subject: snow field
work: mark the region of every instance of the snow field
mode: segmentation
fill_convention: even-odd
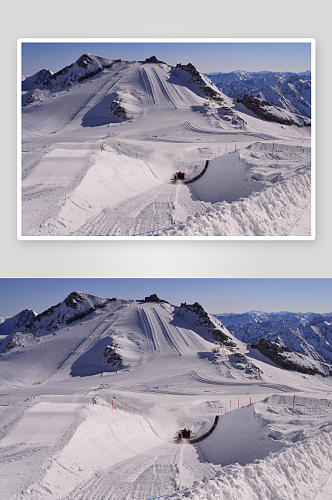
[[[277,236],[286,236],[295,231],[298,221],[303,221],[303,214],[309,209],[311,202],[311,177],[309,173],[294,176],[287,180],[257,193],[253,193],[245,199],[229,204],[225,202],[216,203],[207,209],[206,213],[196,216],[188,216],[186,222],[174,225],[174,227],[155,234],[157,236]],[[306,226],[300,231],[302,236],[310,235],[310,227]],[[311,221],[307,219],[307,224]]]
[[[37,445],[49,449],[48,460],[44,460],[37,483],[31,480],[11,485],[4,499],[17,500],[59,499],[74,500],[103,500],[147,499],[168,494],[170,498],[191,498],[195,500],[210,500],[214,498],[237,500],[286,499],[294,500],[300,498],[313,500],[328,480],[332,472],[332,409],[330,400],[320,400],[313,397],[296,396],[296,403],[292,414],[293,396],[275,395],[255,404],[235,410],[220,417],[215,431],[203,441],[194,445],[169,443],[155,434],[157,426],[161,433],[175,424],[174,417],[164,411],[162,405],[153,409],[151,420],[115,409],[98,397],[94,406],[83,402],[89,396],[50,396],[37,398],[38,403],[28,409],[21,420],[1,442],[0,461],[6,474],[14,450],[16,454],[15,469],[29,457],[31,467],[37,467],[39,455],[33,452]],[[59,447],[61,436],[74,424],[69,440]],[[25,455],[18,455],[18,446],[22,447],[24,442]],[[46,440],[47,426],[51,436]],[[76,412],[76,424],[73,419]]]
[[[207,99],[200,86],[193,83],[190,73],[163,63],[111,62],[110,66],[92,78],[77,82],[80,67],[75,63],[73,67],[77,73],[70,88],[63,89],[60,84],[68,75],[60,75],[54,88],[37,92],[35,101],[23,107],[23,154],[22,236],[76,236],[93,237],[141,235],[145,233],[160,236],[310,236],[310,205],[297,193],[297,210],[270,216],[270,212],[275,211],[282,194],[273,191],[258,203],[267,207],[260,211],[249,197],[268,186],[279,185],[299,169],[310,170],[310,149],[303,147],[301,152],[294,149],[310,142],[310,127],[285,126],[257,119],[246,112],[229,97],[220,94],[222,106]],[[179,193],[177,186],[168,186],[170,175],[180,169],[193,176],[198,174],[212,151],[221,153],[226,145],[233,153],[214,159],[202,178]],[[112,107],[117,101],[122,109],[120,115],[113,114]],[[109,144],[100,158],[97,150],[101,143]],[[227,210],[219,214],[219,207],[210,206],[226,202]],[[40,151],[50,147],[56,148],[40,158]],[[93,68],[103,63],[91,55]],[[270,141],[276,142],[272,159]],[[241,201],[249,200],[248,205],[232,205]],[[252,145],[252,141],[261,141],[262,147]],[[286,195],[283,205],[288,206],[291,202]],[[202,79],[210,86],[208,78],[202,75]],[[243,149],[244,145],[252,148],[250,152]],[[86,148],[91,144],[91,155]],[[114,158],[117,147],[120,154]],[[211,207],[215,213],[212,221]]]
[[[0,409],[0,481],[6,500],[143,500],[177,493],[177,497],[204,500],[227,498],[242,500],[308,499],[323,500],[332,471],[332,422],[331,377],[313,376],[279,368],[229,333],[216,318],[198,307],[177,307],[165,302],[148,302],[141,300],[110,300],[76,291],[34,321],[33,336],[30,327],[21,327],[22,343],[1,354],[1,376]],[[195,445],[173,443],[172,438],[178,429],[187,427],[199,436],[208,431],[222,408],[217,427],[209,437]],[[104,348],[112,342],[123,359],[124,366],[121,370],[104,360]],[[225,343],[217,349],[210,329],[214,327],[227,335],[234,345],[231,350]],[[67,319],[74,319],[78,312],[80,319],[67,324]],[[82,318],[94,306],[95,311]],[[246,369],[258,366],[261,371]]]
[[[140,234],[172,226],[171,229],[149,234],[160,236],[168,235],[195,236],[209,235],[262,236],[269,234],[273,228],[272,235],[285,236],[296,230],[297,221],[305,221],[303,230],[296,231],[304,235],[310,234],[307,218],[303,219],[304,212],[310,215],[310,149],[281,144],[277,144],[272,161],[272,144],[255,143],[248,148],[221,156],[211,161],[205,175],[189,186],[182,185],[169,185],[166,181],[172,169],[170,165],[166,168],[158,154],[152,154],[153,163],[149,166],[144,161],[121,154],[116,154],[114,149],[107,146],[105,151],[72,150],[69,144],[67,149],[50,151],[37,167],[23,182],[23,190],[26,208],[30,204],[29,212],[42,204],[40,217],[44,219],[38,230],[40,234],[47,232],[49,236],[70,234],[95,236]],[[56,213],[43,212],[46,203],[53,206]],[[28,222],[28,214],[24,214],[24,221]],[[261,192],[258,199],[256,191]]]
[[[148,423],[143,417],[130,415],[115,409],[111,411],[111,406],[104,404],[99,404],[95,406],[69,403],[55,403],[43,402],[37,404],[30,409],[26,411],[23,418],[7,437],[1,441],[0,451],[1,455],[25,450],[29,450],[40,447],[49,447],[50,453],[49,460],[45,462],[43,467],[44,473],[42,483],[25,485],[26,489],[24,495],[18,497],[26,499],[59,498],[68,492],[89,475],[107,468],[117,463],[132,457],[158,445],[162,442],[153,432]],[[80,420],[76,420],[76,428],[70,440],[63,448],[53,455],[51,445],[55,445],[69,428],[74,420],[75,412],[79,414]],[[2,498],[14,498],[6,495]]]
[[[256,463],[243,466],[236,464],[227,467],[216,473],[217,479],[194,483],[194,488],[188,489],[180,493],[173,494],[168,498],[189,498],[195,500],[211,500],[217,498],[221,500],[259,500],[263,499],[294,500],[300,498],[310,500],[314,499],[321,489],[321,485],[325,483],[331,475],[332,446],[332,432],[322,432],[321,434],[310,439],[304,443],[300,443],[279,453],[275,453]]]
[[[277,395],[248,408],[244,408],[220,418],[216,429],[213,434],[197,445],[200,457],[204,457],[208,462],[226,464],[216,475],[215,479],[201,482],[197,481],[193,483],[193,488],[174,494],[168,498],[190,498],[194,500],[211,500],[215,498],[232,500],[291,499],[313,499],[322,500],[330,496],[324,496],[324,484],[328,482],[332,473],[332,409],[329,401],[297,396],[293,416],[292,412],[292,397]],[[319,493],[322,488],[323,494]]]
[[[45,155],[38,166],[22,184],[26,203],[30,202],[31,209],[40,205],[40,185],[45,192],[47,187],[56,189],[54,191],[46,192],[43,201],[56,206],[56,216],[52,213],[46,213],[46,219],[40,226],[39,230],[50,235],[59,234],[66,234],[77,229],[83,222],[101,209],[118,203],[160,184],[146,164],[140,160],[132,159],[117,154],[108,147],[108,151],[98,152],[79,150],[55,150]],[[89,167],[85,168],[85,159],[89,160]],[[80,177],[79,182],[74,181],[76,176]],[[71,184],[70,189],[63,189]]]

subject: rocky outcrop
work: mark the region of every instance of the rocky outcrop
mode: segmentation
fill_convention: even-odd
[[[224,104],[224,99],[218,91],[213,88],[214,85],[210,81],[210,85],[204,80],[201,73],[195,68],[193,64],[189,63],[187,65],[183,65],[179,62],[174,69],[173,67],[171,72],[180,78],[183,79],[196,88],[202,96],[207,97],[207,98],[216,102],[220,105]],[[185,78],[182,77],[185,75]]]
[[[267,121],[275,122],[286,125],[307,126],[311,126],[311,121],[309,118],[303,117],[300,115],[293,116],[280,108],[278,108],[267,101],[263,99],[246,94],[245,93],[242,99],[238,98],[237,97],[236,102],[243,104],[246,108],[254,113],[257,117]]]
[[[261,338],[257,344],[252,343],[250,347],[257,350],[272,361],[276,365],[287,370],[291,370],[306,374],[313,375],[332,376],[332,366],[327,364],[317,362],[317,365],[307,357],[296,352],[287,347],[271,341]]]
[[[118,118],[119,121],[124,121],[128,119],[128,117],[126,111],[126,110],[121,103],[122,102],[124,102],[122,100],[117,98],[118,99],[113,100],[110,107],[112,115]]]
[[[118,349],[118,345],[114,345],[113,344],[106,346],[104,353],[105,363],[109,364],[116,370],[123,368],[125,368],[122,357],[116,350],[117,347]]]
[[[109,303],[116,300],[115,298],[111,299],[97,297],[89,294],[85,294],[79,291],[74,291],[67,296],[64,301],[53,306],[38,315],[31,321],[24,325],[24,330],[35,334],[36,333],[42,331],[49,332],[57,329],[62,325],[69,324],[82,319],[99,309],[104,308]]]
[[[236,343],[232,339],[226,332],[222,330],[223,326],[220,322],[220,329],[215,325],[211,319],[209,314],[205,310],[198,302],[193,303],[195,304],[190,305],[182,302],[180,308],[176,308],[176,312],[182,316],[186,317],[187,315],[181,313],[186,312],[191,313],[189,317],[192,324],[199,327],[204,329],[207,333],[211,334],[215,342],[221,346],[225,346],[231,349],[236,348]]]
[[[159,297],[155,294],[151,294],[149,297],[145,297],[144,301],[147,302],[165,302],[164,300],[157,298]]]

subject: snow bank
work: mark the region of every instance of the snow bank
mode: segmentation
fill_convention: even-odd
[[[195,481],[192,487],[180,493],[172,494],[170,498],[189,498],[195,500],[211,500],[217,497],[221,500],[242,500],[283,499],[287,500],[304,499],[313,499],[332,473],[332,434],[331,411],[328,400],[297,396],[292,410],[293,396],[274,395],[259,403],[229,413],[220,418],[217,427],[211,436],[197,445],[200,458],[214,464],[227,465],[217,472],[215,479],[207,481]]]
[[[311,177],[309,173],[296,175],[285,181],[277,184],[258,193],[254,193],[246,199],[231,203],[223,202],[216,203],[207,210],[206,214],[187,217],[186,223],[178,224],[172,228],[152,234],[155,236],[288,236],[310,204],[311,192]],[[310,228],[306,228],[307,233],[302,236],[310,236]]]
[[[80,414],[81,422],[65,447],[51,458],[50,462],[40,483],[31,484],[20,497],[26,500],[40,500],[61,498],[90,475],[101,471],[158,445],[163,442],[153,433],[148,423],[143,417],[130,415],[118,410],[111,411],[111,407],[98,400],[101,404],[85,406],[81,407]],[[43,420],[29,419],[25,416],[23,422],[29,420],[37,427],[42,424],[41,429],[55,425],[56,418],[59,422],[51,434],[57,433],[56,437],[59,438],[64,428],[68,427],[70,414],[67,409],[78,405],[46,403],[42,403],[33,408],[34,414],[41,416],[41,409],[44,405],[48,412]],[[28,444],[31,444],[31,437]]]
[[[243,466],[254,461],[256,459],[263,459],[272,451],[278,451],[282,445],[280,441],[272,439],[269,435],[268,421],[263,416],[255,414],[255,406],[251,405],[226,414],[219,418],[218,425],[211,435],[197,445],[200,455],[204,457],[205,461],[216,465],[220,464],[224,466],[231,464],[237,463]]]
[[[323,482],[327,480],[332,470],[332,432],[323,432],[317,436],[305,442],[296,445],[279,453],[272,454],[261,461],[244,466],[237,464],[229,466],[218,472],[215,480],[195,482],[194,488],[190,488],[181,493],[172,494],[169,498],[189,498],[195,500],[211,500],[217,498],[221,500],[241,500],[282,499],[286,500],[305,499],[312,500],[319,491]]]

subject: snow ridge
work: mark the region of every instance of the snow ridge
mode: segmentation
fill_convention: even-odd
[[[310,206],[311,192],[311,174],[307,173],[295,175],[291,178],[251,195],[247,199],[231,203],[219,202],[212,205],[203,215],[189,216],[185,223],[177,224],[171,229],[162,231],[152,236],[283,236],[289,235],[296,223]]]

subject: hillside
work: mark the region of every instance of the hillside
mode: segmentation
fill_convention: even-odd
[[[266,120],[220,91],[214,83],[190,63],[171,66],[153,56],[145,61],[125,61],[84,54],[75,62],[54,74],[40,73],[22,81],[22,89],[31,84],[33,88],[22,92],[22,168],[21,237],[125,237],[157,236],[164,228],[175,228],[184,236],[203,236],[197,216],[205,217],[216,203],[231,203],[244,196],[252,206],[251,194],[268,188],[267,198],[273,203],[276,194],[268,183],[247,181],[247,177],[256,179],[253,171],[232,180],[233,200],[226,196],[219,179],[219,196],[201,198],[195,182],[189,185],[169,182],[176,171],[184,171],[187,178],[194,178],[202,172],[207,160],[223,160],[223,176],[227,178],[233,167],[233,158],[228,154],[251,148],[257,143],[269,150],[267,168],[272,176],[278,157],[278,147],[284,151],[302,148],[302,156],[287,155],[282,158],[287,162],[278,164],[281,174],[276,180],[277,184],[288,176],[288,161],[292,163],[292,186],[304,183],[296,213],[287,214],[287,228],[280,219],[276,224],[266,219],[266,214],[257,214],[253,229],[246,224],[253,217],[243,219],[246,230],[235,229],[235,218],[232,209],[226,217],[217,217],[219,224],[214,228],[208,227],[208,236],[258,236],[260,231],[266,236],[311,236],[311,165],[310,120],[271,104],[264,107]],[[191,219],[198,230],[189,234],[181,233],[181,226]],[[211,185],[204,174],[199,179],[207,194]],[[289,193],[282,188],[285,205],[291,204]],[[168,232],[161,232],[160,236],[169,236]]]
[[[11,320],[12,330],[0,343],[0,446],[1,480],[4,500],[12,500],[21,497],[27,500],[90,500],[92,496],[117,500],[163,497],[204,499],[213,492],[223,499],[235,494],[238,500],[246,500],[248,491],[255,492],[258,482],[265,498],[272,498],[281,485],[290,500],[296,500],[298,491],[308,500],[314,497],[328,480],[332,462],[329,452],[331,440],[331,373],[326,372],[326,363],[277,347],[279,358],[275,360],[258,346],[248,346],[234,336],[221,322],[198,303],[173,305],[154,294],[134,300],[100,297],[75,290],[64,299],[23,323]],[[201,439],[194,444],[173,442],[173,435],[185,427]],[[279,365],[282,353],[291,365]],[[238,479],[234,484],[234,469]],[[306,466],[305,482],[302,473]]]
[[[236,338],[246,343],[258,343],[260,338],[264,338],[287,347],[314,360],[324,361],[332,365],[332,314],[296,313],[263,313],[254,311],[242,314],[228,314],[216,315]]]

